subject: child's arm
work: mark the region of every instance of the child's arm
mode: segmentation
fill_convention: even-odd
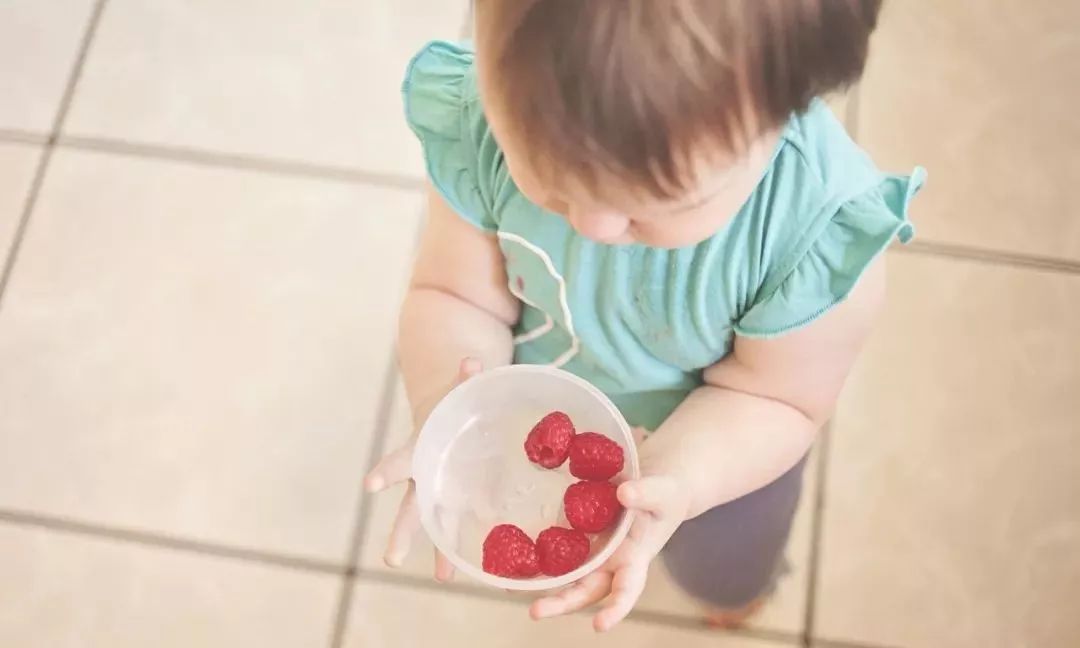
[[[884,263],[880,261],[870,268],[846,302],[806,328],[771,340],[737,339],[732,354],[705,372],[706,385],[695,391],[641,447],[642,479],[621,485],[618,494],[624,505],[639,512],[629,536],[606,567],[558,595],[538,600],[530,611],[536,619],[579,610],[611,594],[604,607],[594,619],[596,629],[607,630],[625,617],[643,591],[648,565],[683,521],[757,489],[780,477],[807,452],[818,429],[831,414],[844,381],[882,305],[884,293]]]
[[[488,368],[511,363],[513,349],[511,328],[519,317],[520,303],[508,290],[504,259],[494,236],[480,231],[459,217],[433,189],[429,189],[429,216],[421,240],[409,288],[401,310],[399,325],[399,355],[402,372],[414,419],[419,425],[452,385],[463,358],[475,358]]]
[[[490,368],[511,363],[513,348],[511,328],[518,320],[520,304],[508,291],[503,257],[494,236],[483,233],[459,217],[433,189],[429,189],[429,211],[409,287],[400,313],[399,330],[399,360],[414,424],[419,426],[445,394],[458,382],[484,367]],[[388,541],[384,559],[389,566],[400,566],[408,552],[411,539],[420,525],[411,481]],[[406,445],[383,458],[365,479],[365,488],[372,493],[410,478],[414,436]],[[436,563],[436,577],[445,580],[453,573],[450,564],[439,556]]]
[[[831,415],[845,380],[884,302],[884,262],[880,261],[871,266],[848,299],[812,325],[779,338],[769,340],[737,338],[734,353],[705,371],[706,385],[692,394],[642,450],[657,458],[649,463],[659,472],[679,474],[691,496],[687,518],[691,517],[767,485],[790,469],[808,450],[817,432]]]

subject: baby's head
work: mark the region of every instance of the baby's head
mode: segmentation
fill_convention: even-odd
[[[602,242],[617,244],[636,242],[662,247],[678,247],[702,241],[723,226],[749,196],[769,162],[781,128],[792,113],[805,110],[812,98],[846,86],[860,76],[881,0],[477,0],[476,27],[479,78],[485,112],[518,188],[534,202],[566,217],[581,234]]]

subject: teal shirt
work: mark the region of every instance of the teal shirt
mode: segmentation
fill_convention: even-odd
[[[913,233],[906,216],[908,202],[924,181],[922,168],[907,176],[884,176],[852,141],[823,102],[816,101],[806,113],[790,118],[771,162],[751,196],[729,223],[705,241],[681,249],[603,245],[580,236],[560,217],[532,203],[517,190],[485,119],[476,84],[472,50],[465,46],[435,41],[424,48],[409,65],[403,88],[407,121],[422,143],[430,181],[458,214],[479,228],[496,235],[506,261],[509,288],[524,304],[515,332],[515,363],[557,365],[590,381],[609,396],[632,424],[655,429],[702,380],[702,370],[729,354],[735,336],[762,338],[780,335],[812,322],[846,297],[870,263],[897,237],[905,243]]]

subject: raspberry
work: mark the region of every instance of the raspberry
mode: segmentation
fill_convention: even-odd
[[[485,572],[498,576],[513,578],[530,578],[540,573],[536,546],[526,533],[516,526],[509,524],[502,524],[494,527],[483,542],[482,565]]]
[[[623,508],[616,496],[617,487],[610,482],[580,481],[568,487],[564,495],[564,514],[572,527],[587,533],[599,533],[610,527],[618,517]]]
[[[623,470],[624,460],[623,449],[619,444],[604,435],[592,432],[586,432],[575,436],[570,444],[569,453],[569,469],[571,474],[580,479],[594,481],[607,481]]]
[[[575,429],[569,417],[565,413],[554,411],[543,417],[532,429],[525,440],[524,447],[530,461],[548,469],[556,468],[564,463],[568,455],[571,442],[575,434]]]
[[[560,576],[570,572],[584,564],[588,557],[590,550],[590,542],[588,538],[582,531],[558,527],[551,527],[541,532],[538,537],[536,545],[540,569],[542,573],[548,576]]]

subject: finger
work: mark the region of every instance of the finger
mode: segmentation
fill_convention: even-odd
[[[644,441],[648,434],[648,431],[643,427],[638,426],[633,428],[631,432],[636,445],[640,445]]]
[[[364,487],[367,492],[372,493],[381,491],[390,486],[410,478],[412,470],[411,466],[414,444],[411,442],[383,457],[364,479]]]
[[[396,568],[401,566],[408,554],[414,536],[420,524],[414,484],[410,482],[399,507],[395,521],[390,534],[386,551],[384,555],[384,561],[387,566]]]
[[[448,558],[437,549],[435,549],[435,571],[434,576],[437,581],[447,583],[453,579],[455,572],[455,568]]]
[[[647,569],[638,565],[647,565],[647,562],[631,565],[619,570],[615,573],[612,583],[611,594],[602,610],[596,614],[593,620],[594,629],[598,632],[607,632],[627,616],[639,599],[644,590],[647,578]]]
[[[625,544],[625,550],[621,564],[622,569],[638,565],[648,565],[660,552],[677,529],[682,520],[677,517],[660,517],[649,515],[638,515],[634,519],[628,534],[628,540]]]
[[[442,530],[444,541],[451,543],[448,550],[457,551],[460,544],[460,519],[458,515],[442,507],[436,506],[436,515],[438,523]],[[434,578],[440,582],[449,582],[454,576],[454,566],[442,552],[435,548],[435,559]]]
[[[534,620],[538,620],[569,613],[586,608],[604,598],[610,592],[611,574],[606,571],[598,571],[588,575],[580,581],[555,595],[542,598],[534,602],[530,608],[530,615]]]

